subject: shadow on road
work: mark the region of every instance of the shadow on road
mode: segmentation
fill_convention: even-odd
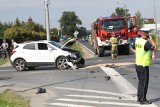
[[[160,97],[158,98],[152,99],[149,101],[156,102],[160,101]]]
[[[0,77],[0,80],[5,80],[12,79],[12,77]]]

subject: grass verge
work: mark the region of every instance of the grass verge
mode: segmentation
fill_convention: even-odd
[[[80,44],[78,43],[80,42],[76,42],[71,48],[71,49],[80,51],[83,57],[84,57],[84,53],[82,48]]]
[[[0,57],[0,65],[2,65],[8,62],[8,59],[1,59]]]
[[[29,101],[16,94],[13,92],[7,91],[3,91],[5,92],[1,92],[0,95],[0,106],[3,107],[29,107]]]

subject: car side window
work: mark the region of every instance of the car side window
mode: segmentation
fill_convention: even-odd
[[[23,49],[34,50],[35,50],[35,44],[33,42],[32,44],[28,44],[23,47]]]
[[[48,48],[47,44],[43,43],[38,43],[38,50],[48,50]]]

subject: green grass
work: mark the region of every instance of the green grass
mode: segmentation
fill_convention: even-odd
[[[83,57],[84,57],[84,53],[82,47],[79,43],[80,42],[77,42],[73,44],[71,48],[71,49],[80,51]],[[67,40],[62,43],[63,44],[64,44],[69,40]]]
[[[71,48],[71,49],[80,51],[82,55],[83,57],[84,55],[84,54],[83,50],[81,46],[77,41]]]
[[[17,95],[13,92],[3,91],[5,92],[0,93],[0,107],[29,107],[29,101],[25,99],[18,95]]]
[[[4,64],[8,62],[8,59],[1,59],[0,57],[0,65]]]

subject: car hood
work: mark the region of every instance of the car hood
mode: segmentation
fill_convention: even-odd
[[[63,48],[62,50],[64,51],[68,51],[68,52],[76,54],[80,54],[80,52],[79,51],[67,48]]]
[[[70,48],[73,44],[77,42],[76,38],[72,38],[74,39],[71,39],[64,44],[61,48],[62,49],[66,48],[66,47]]]

